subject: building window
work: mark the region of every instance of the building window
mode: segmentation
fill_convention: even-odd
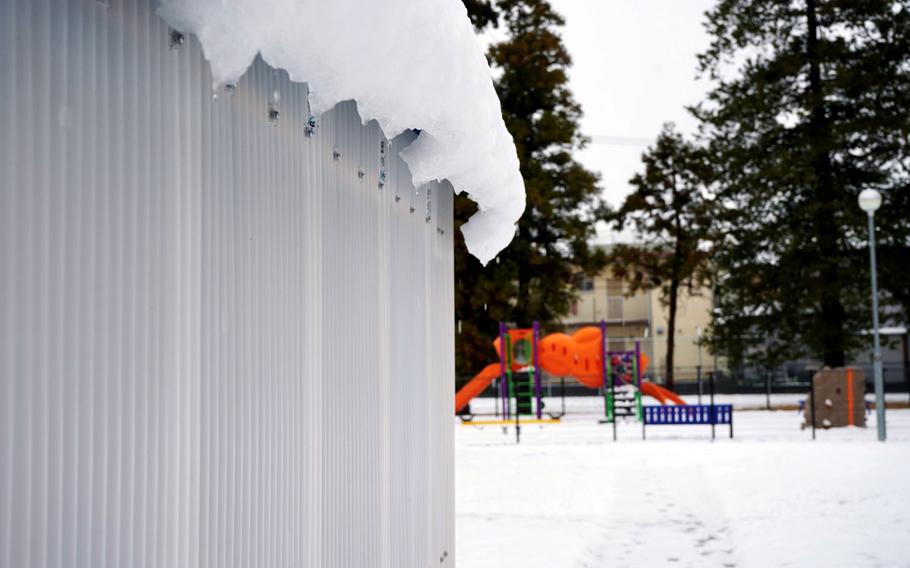
[[[579,278],[578,289],[581,291],[586,292],[593,291],[594,287],[593,279],[585,275],[581,275]]]

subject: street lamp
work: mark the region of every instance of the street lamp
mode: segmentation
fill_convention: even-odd
[[[884,389],[881,353],[879,335],[879,318],[876,265],[874,214],[881,204],[881,196],[879,192],[873,189],[866,189],[860,193],[858,200],[859,206],[867,213],[868,223],[873,315],[873,328],[874,342],[873,365],[878,438],[880,442],[886,440],[885,412]]]

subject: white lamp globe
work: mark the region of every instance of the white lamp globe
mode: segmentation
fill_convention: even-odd
[[[866,189],[861,192],[858,198],[858,202],[861,209],[871,215],[880,207],[882,199],[880,193],[874,189]]]

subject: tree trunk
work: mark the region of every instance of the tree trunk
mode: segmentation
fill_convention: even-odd
[[[674,381],[674,360],[675,338],[675,332],[677,308],[677,300],[679,284],[678,276],[674,274],[671,282],[669,294],[669,311],[666,362],[666,388],[673,391]]]
[[[676,180],[674,175],[672,193],[673,197],[675,238],[670,281],[669,298],[669,310],[667,344],[666,365],[666,387],[672,391],[674,384],[674,365],[675,337],[678,294],[681,278],[683,246],[682,212],[676,185]]]
[[[820,319],[818,328],[824,365],[834,367],[843,366],[845,361],[845,322],[846,316],[841,299],[842,290],[840,268],[838,264],[840,256],[840,228],[837,221],[838,198],[832,161],[829,149],[831,135],[822,86],[821,63],[818,51],[818,25],[816,0],[806,0],[807,34],[806,50],[809,66],[809,141],[815,153],[812,160],[815,186],[813,190],[815,201],[819,206],[812,221],[816,228],[820,265],[814,286],[818,292],[816,299],[820,301]]]
[[[519,327],[530,327],[529,314],[531,310],[529,303],[529,289],[530,273],[525,261],[519,260],[517,268],[516,281],[516,290],[515,305],[511,308],[512,321]],[[519,222],[515,239],[517,241],[522,238],[523,228]]]

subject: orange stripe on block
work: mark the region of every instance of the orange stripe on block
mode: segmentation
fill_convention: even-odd
[[[847,385],[848,417],[848,425],[854,426],[854,404],[853,381],[853,369],[848,366],[846,375]]]

